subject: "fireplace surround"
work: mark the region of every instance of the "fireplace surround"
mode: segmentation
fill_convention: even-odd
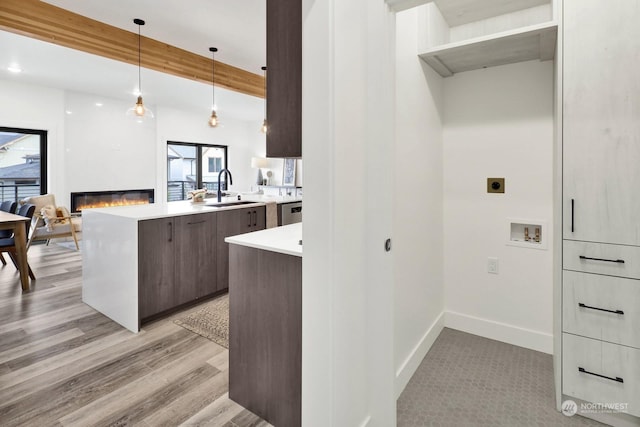
[[[136,190],[93,191],[87,192],[72,192],[70,205],[72,213],[81,213],[83,209],[101,207],[108,207],[134,205],[154,203],[154,189],[138,189]]]

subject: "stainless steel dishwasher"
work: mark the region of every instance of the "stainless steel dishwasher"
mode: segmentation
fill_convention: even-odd
[[[293,202],[289,203],[283,203],[279,205],[279,225],[284,225],[301,222],[302,220],[302,202]]]

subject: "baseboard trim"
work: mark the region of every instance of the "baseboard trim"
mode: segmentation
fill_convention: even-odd
[[[446,311],[444,317],[444,326],[449,328],[458,330],[491,339],[549,354],[553,354],[553,335],[518,327],[511,325],[449,311]]]
[[[398,399],[408,383],[438,336],[444,327],[444,312],[442,312],[431,325],[415,347],[396,372],[395,389],[396,400]]]

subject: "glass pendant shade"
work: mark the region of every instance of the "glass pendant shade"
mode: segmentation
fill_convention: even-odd
[[[141,26],[146,24],[144,20],[136,18],[132,21],[138,26],[138,92],[139,94],[135,105],[127,110],[126,114],[129,116],[135,117],[138,122],[140,122],[147,118],[152,119],[154,118],[154,114],[149,108],[145,107],[142,96],[141,75]]]
[[[153,119],[154,115],[152,111],[146,107],[143,102],[142,96],[138,96],[136,104],[132,107],[127,110],[127,116],[131,116],[135,117],[140,121],[146,118]]]
[[[208,123],[210,127],[216,127],[218,124],[218,119],[217,114],[215,110],[212,110],[211,116],[210,117]]]

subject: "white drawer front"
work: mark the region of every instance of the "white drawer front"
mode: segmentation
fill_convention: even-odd
[[[640,417],[640,350],[564,333],[563,338],[563,393],[593,403],[618,403],[627,404],[627,413]],[[613,379],[602,378],[593,374],[605,376]],[[622,382],[616,381],[615,377],[620,378]],[[579,368],[583,368],[585,372],[580,372]]]
[[[601,274],[623,277],[640,279],[640,247],[598,243],[564,240],[563,243],[563,268],[567,270],[580,271]]]
[[[625,345],[640,348],[640,280],[614,277],[568,271],[563,271],[563,331]]]

